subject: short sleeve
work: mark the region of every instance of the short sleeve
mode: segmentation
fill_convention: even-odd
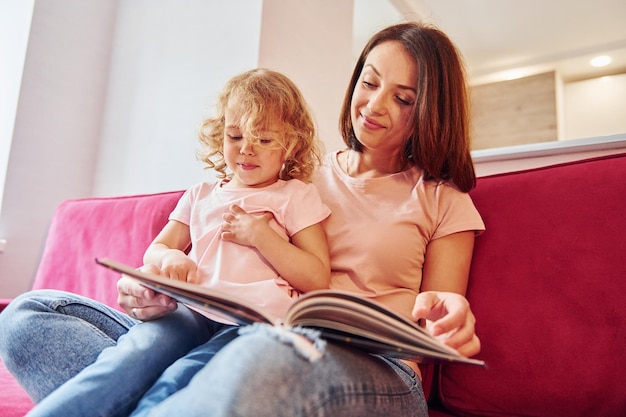
[[[459,232],[468,231],[474,231],[478,234],[482,233],[485,229],[484,223],[469,194],[460,191],[454,187],[446,183],[442,183],[438,185],[437,195],[438,205],[437,226],[431,239],[435,239]]]
[[[189,226],[191,218],[192,201],[194,198],[194,188],[191,188],[183,193],[176,206],[167,219],[177,221]]]
[[[284,214],[285,227],[289,236],[291,236],[312,225],[320,222],[327,218],[331,213],[330,209],[322,201],[319,192],[315,185],[295,180],[290,180],[290,195],[288,208]]]

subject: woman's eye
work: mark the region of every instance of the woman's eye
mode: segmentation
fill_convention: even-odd
[[[402,105],[409,106],[413,105],[413,101],[408,99],[406,99],[402,97],[397,97],[397,99]]]
[[[371,88],[375,87],[375,84],[369,81],[365,80],[362,82],[365,87]]]
[[[265,145],[269,145],[273,142],[272,139],[261,139],[259,140],[260,144]]]
[[[231,135],[229,134],[228,136],[230,140],[234,141],[238,141],[242,139],[242,136],[235,135]]]

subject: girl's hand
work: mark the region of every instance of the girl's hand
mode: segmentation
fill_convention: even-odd
[[[269,212],[261,214],[250,214],[237,205],[232,205],[229,213],[224,214],[223,219],[221,238],[226,241],[231,241],[241,245],[256,247],[259,240],[269,232],[274,232],[269,225],[269,221],[273,218],[273,214]]]
[[[157,293],[143,286],[133,279],[124,275],[117,283],[118,295],[118,304],[123,308],[126,313],[135,318],[144,321],[153,320],[164,316],[176,310],[177,306],[176,301],[165,295]],[[147,265],[140,268],[142,271],[159,274],[159,269],[153,265]]]
[[[183,252],[176,249],[172,249],[165,252],[161,259],[161,266],[159,275],[175,280],[197,283],[197,264]]]
[[[412,314],[415,319],[426,319],[426,329],[434,336],[445,344],[457,350],[461,355],[469,357],[477,354],[480,350],[480,341],[475,332],[475,318],[465,297],[457,293],[447,292],[428,291],[418,294]]]

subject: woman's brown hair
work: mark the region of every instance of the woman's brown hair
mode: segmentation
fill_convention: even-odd
[[[414,133],[406,140],[401,162],[414,164],[423,170],[427,179],[451,181],[462,191],[467,192],[475,186],[476,178],[470,151],[469,128],[469,110],[465,72],[460,53],[445,33],[434,27],[414,22],[408,22],[391,26],[381,30],[372,37],[364,48],[355,66],[349,86],[344,99],[340,121],[340,129],[345,143],[353,150],[361,152],[363,147],[356,137],[353,129],[351,115],[351,102],[353,93],[368,55],[380,43],[392,41],[400,42],[417,63],[417,98],[413,117]]]

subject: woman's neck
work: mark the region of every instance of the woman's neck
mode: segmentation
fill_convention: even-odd
[[[340,165],[347,175],[357,178],[374,178],[386,176],[400,172],[406,169],[406,164],[402,163],[399,154],[395,155],[378,155],[368,151],[360,152],[348,149],[342,152],[339,156]]]

